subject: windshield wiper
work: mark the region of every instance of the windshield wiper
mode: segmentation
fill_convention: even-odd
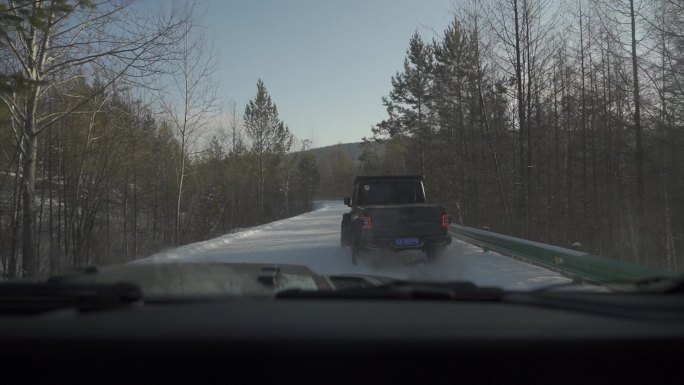
[[[669,276],[660,276],[634,281],[633,283],[641,292],[658,293],[684,293],[684,275],[673,275]]]
[[[1,282],[0,287],[0,314],[30,314],[68,308],[74,308],[82,311],[99,310],[123,306],[138,302],[142,299],[142,290],[137,285],[126,282],[87,284],[81,284],[46,282]]]
[[[611,280],[594,283],[578,282],[576,281],[553,284],[530,291],[532,292],[545,292],[574,287],[583,287],[586,285],[596,285],[599,287],[603,287],[612,292],[631,293],[675,294],[679,294],[684,293],[684,275],[666,275],[650,277],[643,279],[631,280],[627,279],[615,280]]]
[[[477,302],[492,302],[544,308],[560,309],[570,311],[633,319],[639,318],[662,321],[682,321],[684,307],[678,305],[681,301],[671,296],[659,296],[652,298],[643,292],[633,292],[626,295],[604,295],[600,293],[571,291],[565,292],[523,291],[507,291],[494,287],[480,287],[468,282],[437,283],[425,282],[396,281],[391,283],[372,287],[358,287],[353,289],[316,291],[296,289],[283,291],[276,294],[277,299],[331,299],[354,300],[429,300]]]
[[[276,298],[299,298],[322,299],[376,299],[441,300],[470,301],[497,301],[501,299],[504,293],[503,289],[492,287],[479,287],[469,282],[452,282],[444,283],[398,281],[374,287],[358,288],[342,290],[319,291],[294,289],[282,291],[276,294]]]

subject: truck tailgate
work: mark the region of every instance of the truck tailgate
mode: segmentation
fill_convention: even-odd
[[[426,236],[446,235],[446,228],[442,226],[442,215],[444,212],[441,206],[425,204],[417,204],[407,205],[403,204],[401,205],[377,205],[360,207],[362,216],[370,216],[372,221],[371,229],[366,232],[367,236],[376,237]]]

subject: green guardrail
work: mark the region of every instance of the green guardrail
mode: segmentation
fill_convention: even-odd
[[[489,250],[558,272],[578,282],[599,283],[640,280],[671,275],[670,273],[629,262],[615,260],[579,251],[513,237],[492,232],[454,224],[448,229],[452,236],[480,247],[485,251]]]

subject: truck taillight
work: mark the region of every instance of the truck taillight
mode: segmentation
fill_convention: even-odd
[[[360,219],[361,227],[362,230],[367,230],[371,229],[372,225],[372,220],[370,216],[363,216],[358,219]]]
[[[442,217],[441,222],[443,227],[448,227],[451,223],[451,216],[448,214],[442,214]]]

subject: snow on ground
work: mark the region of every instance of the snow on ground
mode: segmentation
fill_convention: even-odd
[[[340,223],[342,214],[349,209],[340,202],[324,201],[319,203],[314,211],[298,216],[243,230],[239,232],[161,252],[133,263],[196,262],[237,262],[298,264],[305,265],[316,272],[324,274],[368,274],[418,280],[466,280],[481,286],[496,286],[512,290],[526,290],[570,281],[554,272],[521,262],[494,252],[483,252],[480,248],[455,239],[445,254],[435,261],[425,262],[424,253],[413,251],[396,253],[381,251],[363,253],[358,265],[352,265],[350,249],[340,247]]]

